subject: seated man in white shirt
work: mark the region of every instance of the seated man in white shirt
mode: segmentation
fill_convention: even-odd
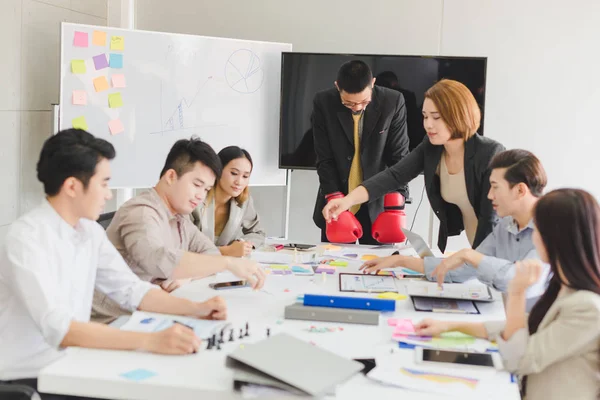
[[[489,198],[500,219],[492,231],[476,249],[464,249],[447,258],[426,257],[423,259],[399,255],[382,258],[366,262],[361,268],[369,274],[380,269],[400,266],[424,273],[427,279],[436,280],[441,284],[445,282],[461,283],[474,277],[502,292],[506,292],[509,284],[515,273],[515,262],[527,259],[539,259],[532,238],[534,229],[532,217],[534,206],[542,195],[547,182],[547,176],[541,163],[535,155],[526,150],[514,149],[496,154],[490,163],[491,172]],[[546,263],[540,279],[528,289],[529,308],[545,290],[550,269]]]
[[[123,308],[212,319],[226,319],[226,303],[218,296],[201,303],[175,297],[148,282],[142,281],[133,273],[107,238],[102,227],[95,222],[112,193],[107,185],[111,175],[109,161],[115,157],[115,150],[111,144],[82,130],[70,129],[59,133],[45,141],[37,167],[38,178],[43,184],[47,197],[40,206],[15,221],[10,228],[0,252],[0,383],[23,384],[37,388],[37,378],[40,370],[60,358],[65,348],[72,346],[103,349],[140,350],[163,354],[188,354],[199,350],[200,342],[191,329],[177,324],[166,330],[154,333],[125,332],[106,325],[89,322],[94,287],[106,294]],[[42,399],[65,398],[42,394]]]

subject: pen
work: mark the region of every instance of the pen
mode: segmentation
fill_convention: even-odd
[[[193,332],[194,328],[193,327],[189,325],[179,321],[175,321],[174,319],[173,323],[178,324],[179,324],[188,328],[192,330]]]

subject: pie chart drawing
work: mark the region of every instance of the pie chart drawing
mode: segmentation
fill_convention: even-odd
[[[248,94],[253,93],[260,89],[262,85],[264,76],[264,71],[261,65],[260,59],[253,51],[246,49],[240,49],[231,54],[227,62],[225,68],[225,77],[228,84],[234,91],[244,94]]]

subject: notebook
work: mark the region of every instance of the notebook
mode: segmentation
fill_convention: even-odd
[[[289,387],[294,392],[298,391],[313,396],[318,396],[331,393],[335,386],[345,381],[363,369],[363,365],[358,362],[344,358],[326,350],[293,337],[287,334],[280,333],[258,343],[246,345],[232,352],[227,358],[227,366],[236,370],[234,377],[239,383],[242,378],[248,383],[255,383],[282,388]],[[268,380],[272,381],[272,385],[266,384]]]

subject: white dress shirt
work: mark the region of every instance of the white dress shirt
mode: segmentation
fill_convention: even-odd
[[[12,224],[0,252],[0,380],[36,378],[40,370],[61,357],[63,349],[59,347],[68,331],[71,321],[89,322],[94,287],[106,294],[126,309],[134,311],[153,284],[139,280],[131,271],[115,248],[108,240],[102,227],[94,221],[81,219],[74,229],[45,200],[40,206],[20,218]]]

